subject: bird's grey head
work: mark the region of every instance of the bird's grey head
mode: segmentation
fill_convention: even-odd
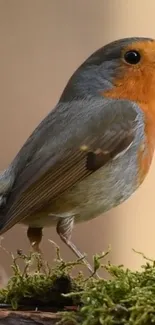
[[[60,98],[60,102],[70,101],[74,99],[83,98],[87,96],[93,96],[101,91],[110,89],[113,85],[113,80],[119,73],[120,66],[120,62],[122,59],[122,53],[124,49],[133,43],[138,42],[150,42],[155,41],[151,38],[137,37],[133,37],[131,38],[126,38],[119,40],[117,40],[104,46],[95,52],[89,57],[84,62],[74,73],[68,82]]]

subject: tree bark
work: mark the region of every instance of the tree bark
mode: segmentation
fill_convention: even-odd
[[[14,312],[16,311],[1,310],[0,313],[0,325],[54,325],[60,320],[60,316],[57,315],[59,314],[47,312],[38,312],[18,311]],[[72,325],[71,322],[67,322],[67,325]]]

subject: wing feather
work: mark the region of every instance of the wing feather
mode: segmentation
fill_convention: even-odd
[[[47,138],[45,137],[46,143],[39,140],[42,134],[41,132],[35,144],[37,150],[32,154],[31,149],[27,157],[29,157],[28,162],[24,162],[19,174],[18,174],[7,203],[6,209],[4,212],[4,217],[0,221],[0,233],[4,232],[27,216],[47,206],[53,200],[80,181],[101,167],[108,163],[120,153],[129,147],[134,139],[137,122],[136,121],[137,114],[134,106],[127,102],[123,101],[118,102],[114,101],[104,103],[102,99],[100,105],[94,107],[96,111],[98,108],[98,115],[94,110],[92,116],[89,113],[89,108],[93,103],[86,103],[85,115],[88,111],[87,120],[82,115],[78,115],[78,111],[74,112],[74,106],[72,107],[74,115],[76,114],[77,120],[72,123],[72,129],[67,121],[66,125],[60,118],[58,126],[54,118],[53,128],[52,132],[47,133]],[[80,110],[79,101],[75,107]],[[55,129],[55,122],[59,128]],[[18,164],[21,162],[19,158]],[[41,144],[39,148],[39,141]],[[60,116],[58,109],[58,115]],[[57,138],[55,135],[57,132]]]

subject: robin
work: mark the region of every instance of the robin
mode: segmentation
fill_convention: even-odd
[[[85,221],[94,218],[127,200],[143,182],[149,170],[153,157],[155,145],[155,39],[137,37],[117,40],[101,48],[94,53],[77,69],[68,82],[57,105],[39,125],[30,136],[9,166],[0,176],[0,234],[2,234],[19,222],[28,226],[27,234],[31,244],[35,250],[39,251],[39,247],[42,237],[42,231],[44,227],[56,226],[57,232],[63,241],[79,258],[83,256],[71,240],[71,235],[74,223]],[[92,271],[91,267],[86,261],[88,268]]]

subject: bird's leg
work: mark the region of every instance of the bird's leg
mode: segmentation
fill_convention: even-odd
[[[71,236],[74,224],[74,217],[68,217],[60,219],[59,220],[57,224],[57,232],[59,235],[61,239],[72,251],[78,258],[83,258],[83,262],[85,264],[92,275],[94,273],[93,269],[89,263],[84,257],[84,256],[77,248],[72,242],[71,240]]]
[[[36,252],[40,254],[41,261],[43,269],[44,269],[43,264],[43,256],[42,252],[39,247],[39,245],[42,239],[42,228],[33,228],[29,227],[27,231],[27,236],[30,242],[31,246],[32,247],[34,252]]]

